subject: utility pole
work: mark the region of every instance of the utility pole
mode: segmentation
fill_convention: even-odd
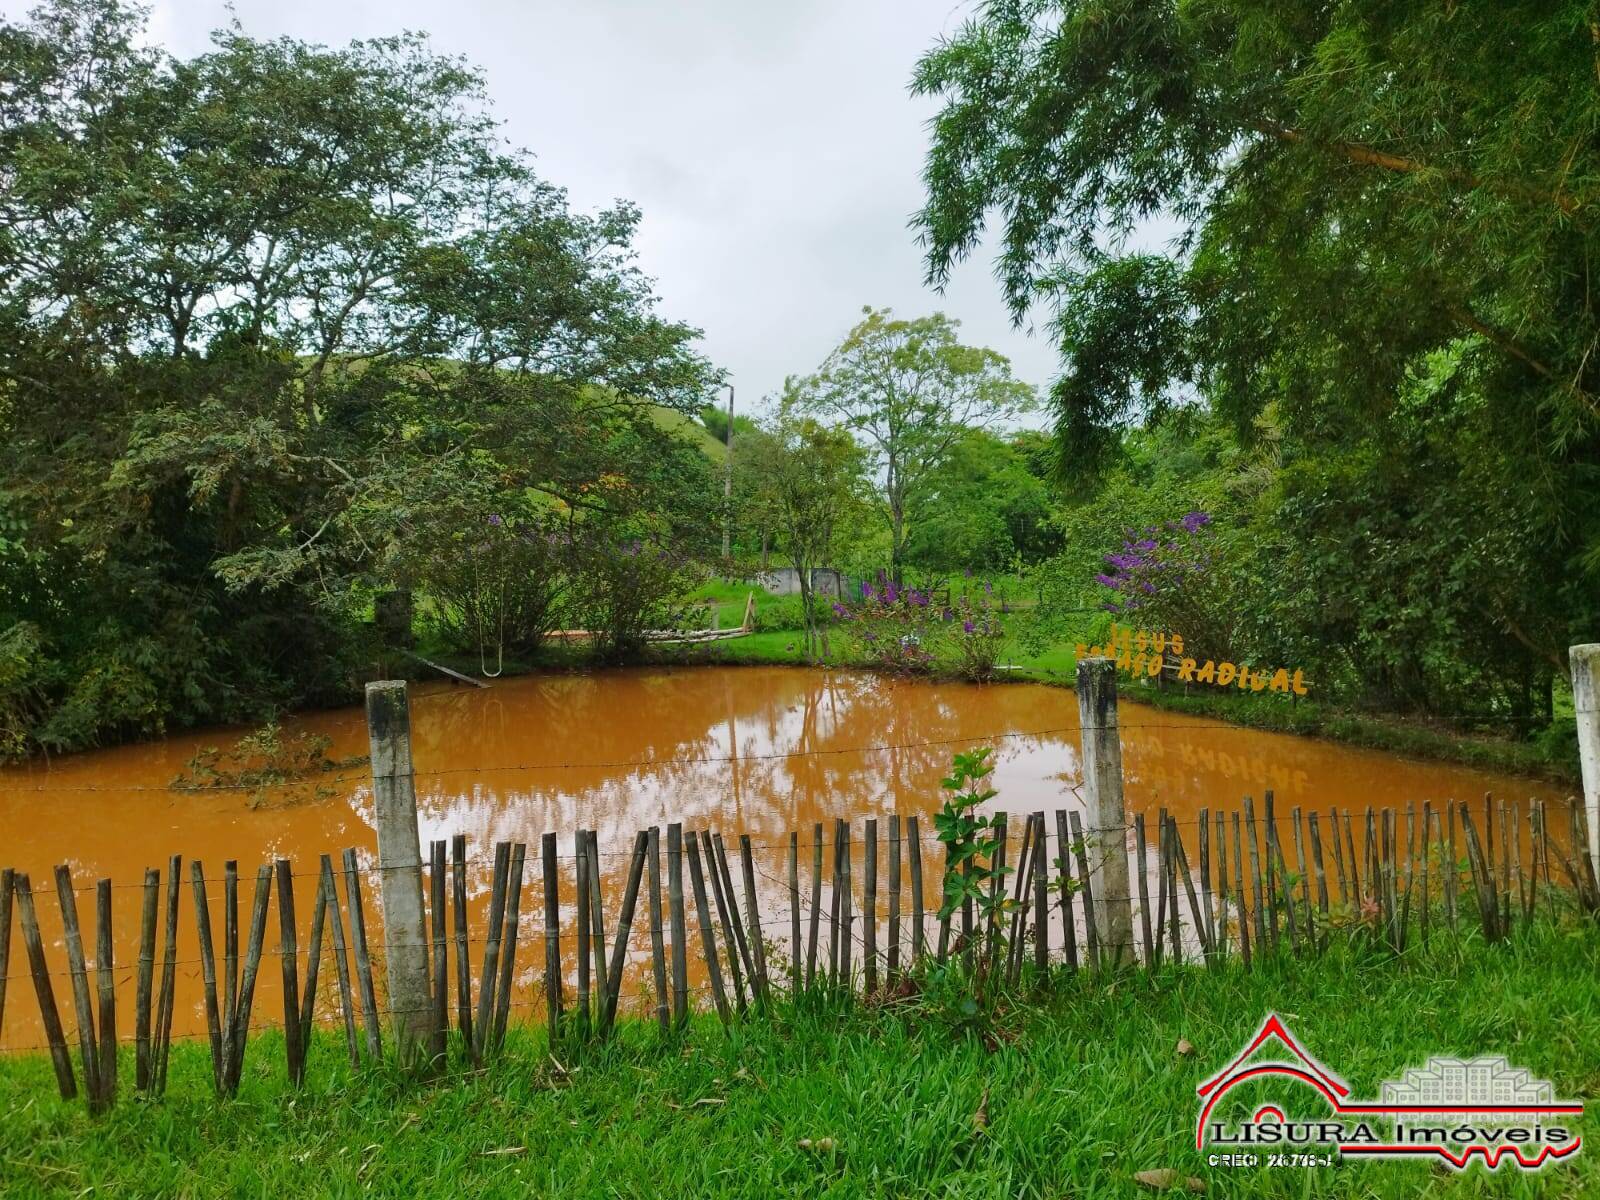
[[[724,490],[724,511],[722,549],[722,557],[725,565],[731,563],[731,536],[733,449],[734,433],[733,421],[734,415],[734,386],[728,385],[728,392]]]

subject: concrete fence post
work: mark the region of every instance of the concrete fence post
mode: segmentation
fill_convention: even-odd
[[[1132,952],[1132,925],[1128,857],[1115,662],[1108,658],[1084,658],[1077,664],[1077,696],[1079,704],[1083,793],[1090,830],[1087,849],[1092,859],[1091,882],[1098,913],[1094,914],[1101,943],[1109,952],[1113,963]]]
[[[378,857],[389,1006],[402,1062],[414,1062],[426,1057],[433,1026],[433,1000],[431,995],[423,900],[422,868],[411,750],[407,683],[393,680],[369,683],[365,691],[377,829]]]
[[[1600,642],[1572,646],[1569,650],[1574,709],[1576,720],[1590,856],[1597,876],[1600,876]]]

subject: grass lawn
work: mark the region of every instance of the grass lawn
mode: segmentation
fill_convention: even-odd
[[[1504,1054],[1568,1099],[1593,1097],[1600,1083],[1600,940],[1593,925],[1528,930],[1501,948],[1441,937],[1399,962],[1371,951],[1335,947],[1325,958],[1211,972],[1185,967],[1103,981],[1062,975],[1047,998],[1010,1007],[992,1038],[957,1029],[931,1001],[894,1009],[784,1004],[770,1021],[754,1019],[726,1034],[711,1018],[697,1018],[681,1040],[661,1040],[650,1022],[629,1021],[612,1047],[553,1060],[538,1029],[513,1029],[504,1053],[486,1071],[418,1085],[381,1071],[351,1074],[339,1039],[319,1034],[303,1092],[288,1090],[276,1037],[252,1042],[240,1098],[223,1104],[210,1095],[208,1050],[193,1042],[175,1047],[167,1099],[147,1105],[125,1097],[102,1119],[56,1100],[47,1058],[0,1060],[0,1192],[7,1196],[764,1196],[1121,1197],[1142,1193],[1135,1172],[1172,1167],[1216,1196],[1579,1196],[1600,1194],[1600,1147],[1532,1176],[1473,1167],[1460,1175],[1417,1162],[1346,1162],[1329,1168],[1213,1169],[1193,1146],[1197,1085],[1230,1062],[1269,1011],[1278,1011],[1307,1047],[1363,1098],[1432,1055]],[[1283,1094],[1272,1098],[1298,1116],[1323,1116],[1311,1094]],[[1586,1140],[1595,1126],[1588,1113],[1577,1122]]]

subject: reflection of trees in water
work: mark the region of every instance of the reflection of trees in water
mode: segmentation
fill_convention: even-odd
[[[598,829],[603,845],[623,846],[639,827],[673,821],[746,833],[767,841],[832,817],[931,809],[939,802],[939,783],[954,751],[989,734],[1063,722],[1072,697],[1040,713],[1041,689],[928,684],[851,673],[732,668],[553,677],[484,692],[441,693],[418,702],[415,717],[419,798],[427,815],[424,838],[461,831],[482,845],[505,839],[529,840],[545,830]],[[1001,764],[1036,750],[1026,739],[1006,739],[995,746]]]

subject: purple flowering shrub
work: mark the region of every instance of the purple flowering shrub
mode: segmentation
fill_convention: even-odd
[[[944,667],[969,680],[992,679],[1006,637],[1001,617],[1007,608],[988,581],[941,602],[931,588],[898,585],[881,575],[875,580],[862,583],[859,596],[834,603],[833,612],[848,637],[855,659],[878,669],[902,674],[921,673]]]
[[[863,581],[858,598],[842,598],[831,606],[848,638],[856,658],[870,666],[890,672],[908,674],[925,672],[933,668],[935,634],[941,613],[933,607],[931,590],[898,585],[880,573],[876,581]]]
[[[690,596],[703,577],[703,568],[672,546],[652,538],[602,528],[581,526],[572,539],[570,561],[573,619],[576,626],[590,630],[592,652],[603,661],[622,661],[639,655],[653,632],[688,628],[699,618]]]
[[[1121,546],[1104,557],[1105,567],[1094,580],[1109,592],[1101,607],[1117,615],[1136,614],[1141,626],[1180,633],[1199,654],[1226,657],[1233,651],[1240,614],[1234,595],[1235,572],[1228,569],[1227,554],[1211,514],[1193,509],[1181,517],[1137,530],[1125,529]]]
[[[1006,610],[1005,601],[995,599],[991,583],[985,581],[975,597],[970,591],[953,598],[943,640],[952,669],[965,680],[986,681],[993,678],[1007,634],[1000,616]]]

